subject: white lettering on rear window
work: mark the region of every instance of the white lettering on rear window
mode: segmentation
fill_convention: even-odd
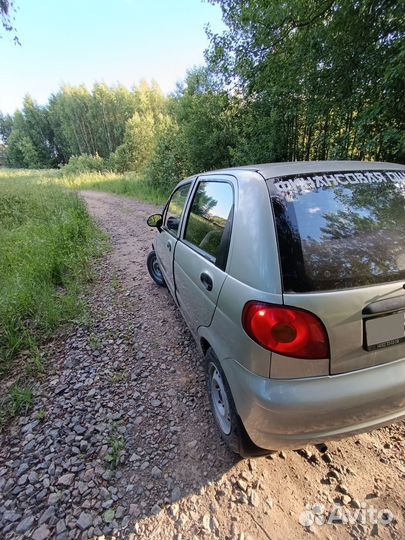
[[[315,189],[350,185],[361,184],[379,183],[392,181],[395,182],[405,180],[405,171],[365,171],[361,172],[356,172],[319,174],[315,175],[296,177],[289,179],[276,179],[274,184],[278,191],[282,193],[312,191]]]

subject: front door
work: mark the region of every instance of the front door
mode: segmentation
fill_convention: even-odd
[[[234,204],[234,195],[236,186],[233,178],[210,176],[201,176],[198,181],[183,229],[182,235],[176,246],[174,261],[174,274],[176,285],[176,298],[192,332],[195,332],[200,325],[207,326],[211,323],[220,291],[226,277],[225,271],[230,243]]]
[[[168,287],[173,296],[175,292],[173,274],[173,256],[180,228],[180,224],[182,215],[190,188],[191,184],[189,181],[187,184],[184,184],[174,191],[165,209],[163,216],[163,223],[161,233],[156,236],[154,243],[155,250],[161,271]]]

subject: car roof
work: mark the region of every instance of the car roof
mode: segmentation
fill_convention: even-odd
[[[211,171],[210,174],[230,172],[234,174],[238,171],[250,171],[259,173],[266,180],[271,178],[288,175],[316,173],[322,172],[372,170],[405,170],[405,165],[385,162],[351,161],[342,161],[334,160],[332,161],[307,161],[285,162],[268,163],[242,166]]]
[[[349,160],[345,161],[341,160],[307,161],[281,162],[258,164],[246,165],[214,170],[192,175],[178,183],[176,188],[201,176],[221,174],[228,174],[237,175],[238,172],[249,171],[258,173],[266,180],[283,176],[302,174],[318,173],[322,172],[326,173],[338,171],[338,172],[368,170],[405,170],[405,165],[386,162],[377,162]]]

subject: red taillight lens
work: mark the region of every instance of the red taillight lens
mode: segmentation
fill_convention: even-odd
[[[329,342],[325,327],[317,317],[309,312],[294,308],[274,305],[252,301],[243,306],[242,323],[245,330],[251,338],[265,348],[282,355],[306,359],[322,359],[329,358]]]

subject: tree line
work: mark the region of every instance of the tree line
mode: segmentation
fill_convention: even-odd
[[[405,8],[404,1],[384,0],[254,0],[209,0],[221,7],[227,30],[219,36],[208,29],[210,45],[206,53],[206,65],[191,70],[172,95],[165,97],[156,84],[143,83],[132,89],[96,84],[90,91],[84,87],[64,87],[51,97],[45,106],[40,106],[27,96],[21,109],[12,116],[0,115],[0,135],[6,147],[6,161],[12,167],[86,167],[93,170],[137,171],[145,174],[157,187],[168,188],[180,178],[199,171],[247,163],[320,159],[363,159],[405,162],[405,103],[403,96],[405,77]]]

